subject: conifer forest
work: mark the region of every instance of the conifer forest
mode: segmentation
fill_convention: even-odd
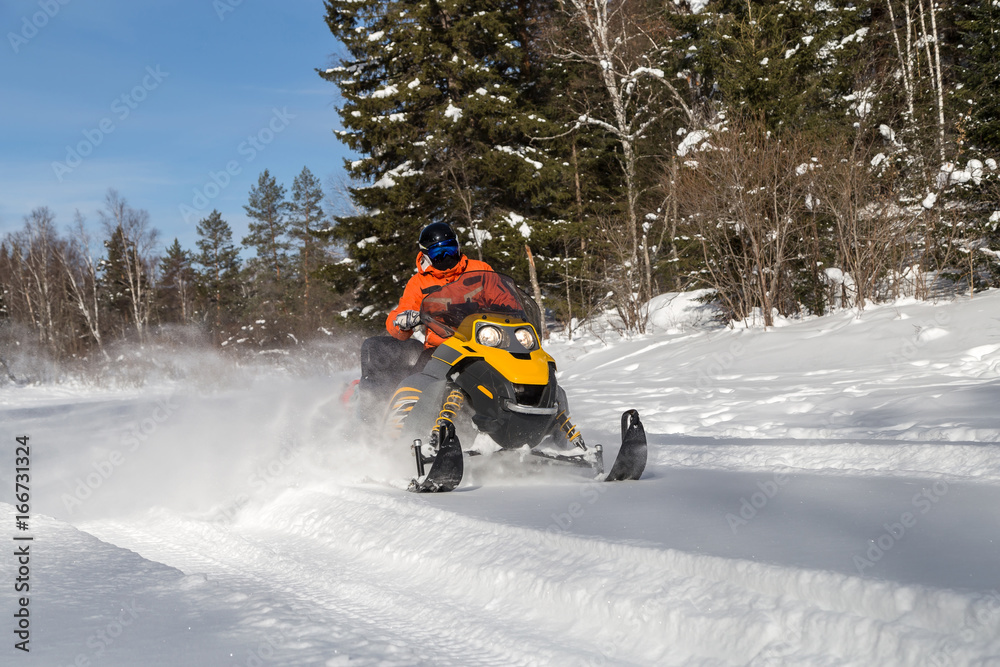
[[[644,332],[647,302],[660,293],[707,288],[725,321],[770,326],[776,317],[822,314],[908,296],[928,300],[1000,287],[1000,4],[994,0],[821,0],[768,2],[723,0],[325,0],[331,60],[315,66],[334,100],[328,125],[354,156],[344,164],[311,165],[322,172],[346,169],[348,186],[334,212],[318,178],[306,167],[287,188],[264,169],[245,199],[250,233],[238,239],[219,210],[198,221],[195,248],[161,236],[147,211],[109,183],[102,208],[59,221],[45,205],[32,210],[18,230],[0,238],[0,375],[9,375],[12,350],[31,350],[54,361],[107,361],[120,342],[148,344],[183,334],[221,349],[285,349],[334,331],[377,331],[415,269],[416,235],[429,222],[446,221],[457,230],[466,254],[512,276],[529,291],[536,282],[551,328],[568,332],[598,313],[611,313],[623,332]]]

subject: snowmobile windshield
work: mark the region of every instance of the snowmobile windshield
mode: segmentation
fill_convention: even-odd
[[[539,308],[531,298],[508,276],[490,271],[471,271],[465,273],[457,280],[446,285],[429,288],[421,306],[421,320],[428,328],[443,338],[450,338],[469,315],[492,314],[525,321],[533,325],[537,332],[541,333],[541,320]]]

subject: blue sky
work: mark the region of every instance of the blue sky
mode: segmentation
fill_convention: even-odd
[[[134,207],[148,210],[165,246],[177,236],[185,248],[194,249],[196,222],[217,207],[233,228],[237,243],[247,230],[244,205],[249,191],[265,167],[290,191],[293,178],[306,166],[322,181],[328,194],[345,183],[343,160],[350,154],[332,133],[339,125],[337,87],[320,79],[314,70],[332,65],[339,45],[326,27],[322,0],[290,0],[266,3],[249,0],[168,0],[154,3],[117,0],[4,0],[0,9],[0,128],[0,236],[21,226],[23,217],[37,206],[50,206],[61,228],[72,223],[75,209],[82,212],[97,231],[97,212],[109,187],[116,188]]]

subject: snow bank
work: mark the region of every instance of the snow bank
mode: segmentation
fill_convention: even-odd
[[[560,364],[560,379],[585,424],[598,428],[614,423],[623,405],[636,406],[646,417],[648,431],[727,440],[795,439],[791,454],[810,469],[822,468],[892,472],[894,464],[915,465],[922,474],[969,476],[997,480],[998,467],[991,460],[996,450],[982,444],[1000,442],[1000,425],[994,415],[1000,393],[1000,326],[993,315],[1000,306],[1000,291],[991,291],[950,303],[908,301],[786,323],[770,330],[689,325],[706,314],[668,296],[652,303],[653,320],[667,331],[610,344],[589,340],[549,345]],[[885,460],[885,448],[870,442],[907,441],[895,449],[900,459]],[[725,442],[705,455],[717,458]],[[937,448],[930,443],[956,443],[957,447]],[[668,309],[662,303],[681,303],[680,308]]]

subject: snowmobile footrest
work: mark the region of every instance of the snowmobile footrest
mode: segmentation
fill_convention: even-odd
[[[592,468],[600,475],[603,471],[603,466],[601,454],[600,445],[597,445],[596,458],[594,461],[589,460],[582,454],[567,455],[551,454],[545,452],[531,451],[532,456],[548,461],[571,464],[576,466]]]

